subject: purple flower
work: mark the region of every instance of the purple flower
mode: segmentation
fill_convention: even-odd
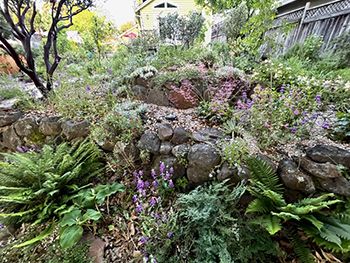
[[[168,232],[167,235],[167,236],[170,240],[174,235],[174,233],[172,232]]]
[[[174,168],[172,167],[171,166],[169,170],[170,174],[173,174],[174,172]]]
[[[151,170],[151,175],[154,180],[156,177],[156,173],[154,169]]]
[[[137,183],[137,187],[136,185],[138,191],[140,191],[144,189],[145,185],[143,180],[142,179],[138,179]]]
[[[169,180],[171,176],[169,172],[167,171],[166,170],[165,177],[164,176],[165,180]]]
[[[157,180],[154,180],[152,183],[153,187],[156,188],[160,185],[159,184]]]
[[[135,194],[132,198],[133,203],[136,203],[138,200],[138,196],[136,195]]]
[[[149,188],[150,184],[147,180],[146,182],[145,180],[144,185],[145,188]]]
[[[164,163],[162,161],[160,164],[159,170],[160,168],[160,173],[163,174],[164,174],[165,170],[165,168],[166,168]]]
[[[315,118],[316,120],[319,115],[318,113],[314,113],[311,117],[311,119],[315,120]]]
[[[88,84],[86,87],[86,92],[90,92],[91,90],[91,88]]]
[[[143,171],[141,169],[138,174],[139,174],[140,177],[144,176],[143,175]]]
[[[143,210],[142,204],[138,204],[136,207],[136,211],[139,215]]]
[[[243,99],[247,99],[247,94],[244,90],[244,92],[242,92],[242,97]]]
[[[297,128],[295,127],[293,127],[289,130],[293,133],[296,133],[297,132]]]
[[[320,105],[321,101],[321,95],[316,95],[315,99],[317,103],[319,103]]]
[[[329,123],[325,121],[324,123],[323,121],[322,128],[325,129],[329,129],[330,127]]]
[[[170,178],[169,182],[169,186],[168,184],[169,188],[174,188],[174,184],[172,180]]]
[[[152,196],[149,202],[152,207],[156,205],[158,201],[156,197]]]
[[[300,113],[298,109],[296,109],[293,111],[294,115],[299,115],[299,113]]]
[[[140,239],[140,243],[142,244],[146,244],[148,241],[148,237],[142,236]]]

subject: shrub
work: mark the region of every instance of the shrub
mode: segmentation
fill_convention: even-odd
[[[291,48],[288,51],[285,55],[285,58],[289,58],[295,56],[302,60],[308,60],[314,62],[320,60],[320,50],[323,44],[323,40],[321,36],[310,36],[301,44],[296,44]]]
[[[224,31],[228,41],[232,41],[236,39],[240,34],[243,27],[247,21],[248,19],[248,12],[246,4],[243,2],[240,4],[235,8],[228,11],[226,15],[226,19],[224,21]]]
[[[178,209],[174,231],[174,235],[170,241],[164,242],[161,249],[157,248],[158,254],[157,258],[158,262],[200,262],[272,262],[276,251],[275,246],[271,239],[258,228],[253,229],[252,227],[244,223],[235,207],[246,189],[242,184],[232,189],[225,183],[214,183],[216,184],[205,186],[201,186],[187,194],[181,195],[177,201]]]
[[[240,166],[243,161],[247,158],[248,154],[248,148],[247,144],[244,139],[237,137],[239,138],[232,138],[230,142],[227,142],[223,143],[222,150],[222,156],[223,160],[228,162],[228,163],[231,167],[235,167]]]
[[[45,145],[41,152],[31,152],[20,154],[3,154],[7,161],[0,162],[0,177],[1,181],[0,192],[0,206],[2,210],[0,216],[7,223],[30,223],[34,225],[50,225],[36,237],[17,246],[22,247],[40,241],[50,235],[57,223],[60,229],[60,245],[65,248],[70,247],[80,239],[83,233],[83,225],[90,221],[97,221],[101,216],[100,212],[95,210],[95,204],[102,204],[104,198],[122,189],[121,185],[117,184],[103,186],[101,184],[92,190],[91,181],[103,172],[99,149],[92,143],[87,140],[71,147],[67,144],[61,144],[56,149]]]
[[[183,67],[175,71],[169,71],[163,72],[157,75],[153,80],[153,82],[156,87],[160,87],[168,83],[173,83],[178,84],[183,80],[191,80],[200,78],[201,74],[198,68],[189,65],[184,67]]]
[[[177,13],[169,13],[168,15],[159,18],[159,26],[160,38],[164,41],[170,41],[176,44],[179,42],[187,47],[191,46],[199,35],[203,26],[205,20],[201,14],[193,12],[187,16],[181,16]]]
[[[124,101],[115,105],[113,110],[106,115],[103,119],[95,124],[92,130],[92,135],[95,141],[100,145],[102,145],[106,142],[116,142],[121,141],[127,143],[141,134],[143,130],[142,120],[141,116],[146,110],[144,106],[139,104],[135,102],[128,101]]]
[[[337,121],[335,125],[332,130],[332,134],[331,135],[334,139],[346,142],[350,142],[350,109],[349,111],[345,113],[341,112],[337,114]]]

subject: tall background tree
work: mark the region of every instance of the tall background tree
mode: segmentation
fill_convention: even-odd
[[[35,22],[38,13],[36,0],[3,0],[0,5],[0,18],[5,22],[0,22],[0,48],[13,58],[20,70],[29,76],[40,91],[46,97],[53,87],[53,75],[61,60],[57,46],[57,41],[59,33],[73,25],[73,17],[92,6],[94,0],[49,0],[50,8],[50,12],[51,16],[47,33],[47,37],[44,46],[44,59],[46,72],[45,81],[42,80],[37,72],[31,42],[33,36],[36,31]],[[5,28],[8,28],[13,38],[17,40],[21,44],[23,56],[18,52],[10,42],[8,32]]]

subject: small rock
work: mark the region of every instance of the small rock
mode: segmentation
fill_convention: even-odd
[[[113,152],[114,157],[119,161],[123,162],[125,164],[131,163],[131,164],[139,159],[139,151],[135,144],[131,142],[130,143],[118,142],[117,142],[114,147]]]
[[[316,177],[323,178],[336,178],[342,176],[339,170],[338,169],[337,165],[332,164],[328,162],[326,163],[316,163],[309,159],[304,157],[302,157],[297,160],[294,160],[299,163],[302,169],[311,175]]]
[[[15,109],[16,105],[17,104],[19,100],[16,98],[11,98],[13,99],[9,99],[1,101],[0,102],[0,111],[6,111],[10,110]]]
[[[22,114],[20,111],[8,112],[4,111],[0,111],[0,127],[3,127],[8,126],[15,122],[21,118]]]
[[[237,179],[238,171],[236,167],[230,167],[230,165],[226,162],[224,162],[221,167],[217,175],[217,178],[219,181],[223,181],[227,179],[233,180],[236,184],[237,183],[240,181],[235,179]]]
[[[146,131],[141,137],[139,142],[138,143],[138,148],[142,150],[145,150],[153,154],[155,154],[159,153],[160,145],[161,144],[160,140],[156,134],[150,131]]]
[[[191,147],[188,156],[188,165],[187,174],[189,181],[196,184],[200,184],[210,180],[210,175],[212,171],[220,162],[221,158],[219,154],[216,149],[212,146],[207,144],[197,144]]]
[[[316,162],[323,163],[329,162],[335,164],[340,164],[350,169],[350,151],[345,150],[338,147],[333,146],[329,145],[318,145],[313,147],[306,150],[306,155],[311,159]]]
[[[94,237],[90,242],[89,251],[88,253],[90,258],[92,259],[94,263],[103,263],[104,261],[104,251],[106,244],[102,239]]]
[[[68,140],[71,140],[79,138],[83,138],[87,137],[89,133],[89,129],[90,125],[88,121],[84,120],[79,122],[67,121],[62,124],[62,129],[63,133]]]
[[[146,102],[152,104],[154,104],[160,106],[170,106],[170,103],[168,99],[165,91],[161,88],[153,88],[149,90],[146,98]]]
[[[173,121],[177,120],[177,116],[174,114],[171,114],[164,116],[165,119],[169,121]]]
[[[193,132],[192,139],[198,142],[215,142],[219,139],[223,138],[224,134],[223,132],[218,129],[214,128],[204,128],[194,133]]]
[[[283,159],[279,164],[278,170],[278,174],[282,180],[285,186],[293,190],[297,190],[308,194],[315,192],[315,186],[313,181],[311,177],[299,171],[298,167],[293,161],[288,159]]]
[[[147,88],[141,85],[134,85],[131,89],[132,92],[135,97],[140,100],[145,100],[146,98]]]
[[[174,147],[173,146],[172,153],[175,157],[179,159],[180,158],[187,158],[188,153],[190,149],[190,145],[188,144],[180,144],[182,145],[178,145]]]
[[[166,155],[170,154],[172,150],[172,146],[170,142],[162,142],[160,147],[160,151],[159,151],[161,155]]]
[[[58,117],[46,117],[41,120],[39,127],[40,132],[47,136],[56,136],[60,134],[62,130],[61,125],[60,121],[59,123],[60,118]]]
[[[32,117],[29,117],[18,120],[14,125],[14,129],[15,128],[17,134],[22,137],[27,137],[33,134],[33,133],[37,133],[39,131],[39,127],[36,120]]]
[[[172,137],[174,132],[172,126],[169,124],[161,124],[157,126],[158,130],[158,137],[163,141],[170,140]]]
[[[190,135],[185,129],[181,127],[177,127],[176,129],[175,127],[174,134],[172,140],[171,139],[172,144],[176,145],[183,144],[187,143],[190,139]]]
[[[169,170],[170,167],[173,167],[174,171],[173,178],[175,179],[183,177],[186,173],[186,169],[184,165],[179,162],[176,157],[172,156],[157,156],[153,162],[152,167],[158,174],[159,172],[159,168],[160,162],[163,162]]]

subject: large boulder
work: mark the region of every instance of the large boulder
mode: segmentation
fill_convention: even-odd
[[[62,125],[62,131],[65,137],[69,140],[77,139],[80,138],[84,138],[88,136],[90,130],[90,126],[89,122],[85,120],[78,122],[71,121],[69,120],[70,121],[65,121]]]
[[[146,102],[152,104],[154,104],[160,106],[170,106],[170,103],[167,97],[167,95],[165,91],[161,88],[153,88],[149,90],[147,95],[146,98]]]
[[[14,127],[16,131],[17,134],[22,137],[28,137],[34,134],[39,132],[39,127],[37,122],[35,118],[31,117],[27,117],[17,121],[14,125]]]
[[[309,158],[316,162],[323,163],[329,162],[335,164],[340,164],[350,169],[350,151],[345,150],[341,148],[329,145],[317,145],[306,150],[306,153]]]
[[[315,186],[313,181],[311,177],[308,175],[302,172],[298,169],[298,167],[295,162],[289,159],[283,159],[279,164],[279,166],[277,172],[278,174],[285,186],[293,190],[301,191],[301,192],[309,194],[315,192]]]
[[[192,139],[197,142],[211,142],[215,143],[218,140],[224,137],[224,133],[220,130],[216,128],[204,128],[200,130],[193,133],[192,135]]]
[[[160,146],[161,142],[157,135],[154,133],[150,131],[146,131],[141,137],[138,143],[138,148],[141,150],[145,150],[149,152],[150,153],[155,154],[159,153]]]
[[[20,111],[14,111],[10,112],[4,111],[0,111],[0,127],[3,127],[8,126],[12,124],[21,118],[22,114]]]
[[[172,137],[174,132],[172,126],[169,124],[159,124],[157,128],[158,128],[158,137],[163,141],[170,140]]]
[[[46,117],[41,120],[39,127],[40,132],[46,136],[56,136],[60,134],[62,130],[61,126],[60,119],[59,117]]]
[[[172,153],[176,158],[181,159],[187,159],[187,156],[190,149],[190,145],[188,144],[182,144],[180,145],[174,146],[172,150]]]
[[[318,187],[325,191],[340,195],[349,197],[350,195],[350,182],[346,179],[343,177],[340,177],[336,178],[315,178],[318,183]]]
[[[315,177],[324,178],[333,178],[342,177],[341,173],[336,165],[328,162],[324,163],[317,163],[307,158],[303,157],[302,157],[297,160],[296,160],[300,165],[301,168],[309,174]]]
[[[174,129],[174,133],[172,139],[171,138],[171,143],[175,145],[183,144],[187,143],[190,139],[190,133],[183,128],[182,127],[178,127]]]
[[[211,174],[213,170],[216,166],[220,164],[221,158],[219,154],[216,149],[212,146],[207,144],[197,144],[192,146],[188,154],[188,164],[187,175],[190,182],[197,184],[203,183],[210,180]]]
[[[20,138],[17,134],[13,126],[9,126],[3,131],[2,136],[2,146],[11,150],[16,150],[17,147],[22,145],[23,143]]]

